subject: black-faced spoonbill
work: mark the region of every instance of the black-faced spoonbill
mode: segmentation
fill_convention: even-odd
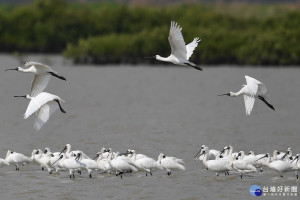
[[[290,161],[293,165],[294,163],[297,168],[296,173],[296,177],[298,180],[298,171],[300,171],[300,162],[298,162],[299,160],[299,154],[296,154],[296,155],[292,161]],[[297,160],[296,161],[296,162],[293,161]]]
[[[264,84],[257,80],[251,77],[247,76],[245,76],[247,84],[242,86],[241,90],[235,93],[236,92],[230,92],[225,94],[217,95],[219,96],[223,96],[225,95],[234,97],[238,96],[243,95],[244,99],[245,107],[246,111],[246,115],[250,115],[251,112],[253,108],[255,100],[255,98],[257,98],[261,100],[270,108],[274,110],[275,110],[274,106],[270,104],[270,103],[266,101],[266,97],[267,89]]]
[[[244,160],[238,158],[240,157],[237,157],[241,154],[239,154],[238,156],[236,155],[235,154],[229,164],[234,170],[240,173],[241,180],[243,175],[243,174],[256,172],[257,171],[255,167],[251,164]]]
[[[225,176],[228,172],[228,171],[232,170],[232,167],[229,165],[230,159],[227,158],[225,159],[217,157],[219,159],[213,160],[207,160],[208,154],[208,149],[205,150],[201,153],[204,154],[203,163],[205,165],[208,170],[216,172],[217,177],[219,174],[220,173],[225,173]]]
[[[11,151],[12,150],[8,150],[6,156],[5,161],[8,163],[16,166],[16,170],[19,170],[20,166],[23,166],[24,165],[32,162],[32,159],[28,157],[23,154]]]
[[[29,99],[30,99],[27,109],[24,115],[24,118],[27,119],[32,113],[36,112],[36,118],[35,122],[34,127],[37,131],[47,122],[52,114],[59,108],[62,113],[66,113],[62,108],[60,102],[60,101],[65,102],[64,100],[57,96],[46,92],[42,92],[35,96],[26,95],[22,96],[13,96],[16,97],[23,97]]]
[[[161,166],[161,167],[167,171],[168,176],[171,175],[172,170],[185,170],[185,166],[182,164],[183,162],[182,160],[174,157],[168,157],[162,153],[158,156],[158,162]]]
[[[189,61],[190,56],[193,54],[194,49],[198,46],[198,42],[202,41],[198,38],[194,38],[194,39],[190,44],[186,45],[183,37],[181,32],[182,28],[175,22],[171,20],[170,30],[168,39],[171,47],[171,55],[168,57],[162,57],[158,55],[151,57],[144,57],[147,58],[154,58],[158,60],[166,62],[170,62],[174,64],[181,65],[190,66],[198,70],[202,70],[202,68],[193,63]]]
[[[85,168],[88,172],[89,173],[89,177],[92,178],[92,171],[95,170],[99,171],[99,173],[101,173],[105,171],[107,171],[102,166],[98,164],[98,162],[92,159],[86,158],[82,158],[82,154],[80,153],[78,153],[78,159],[81,163],[85,164]]]
[[[17,67],[19,68],[7,69],[4,71],[13,70],[14,70],[27,73],[31,73],[35,74],[34,78],[32,82],[31,88],[31,92],[30,96],[35,96],[41,92],[45,89],[49,81],[51,76],[53,76],[63,80],[67,80],[62,76],[58,75],[57,72],[53,71],[50,67],[44,64],[32,61],[27,62],[27,61],[23,64],[28,68]]]
[[[139,170],[146,172],[146,176],[147,176],[149,172],[151,176],[153,171],[158,169],[162,169],[162,168],[158,162],[152,158],[145,156],[140,157],[142,158],[137,159],[137,155],[139,154],[136,154],[135,150],[130,150],[130,152],[128,153],[132,154],[131,160],[134,162],[135,166],[137,166]]]
[[[60,165],[62,168],[69,169],[70,180],[72,177],[73,179],[75,178],[74,171],[81,171],[82,169],[86,169],[86,165],[85,164],[80,162],[79,159],[80,155],[73,155],[69,158],[66,157],[66,154],[61,154],[59,158],[53,163],[51,164],[54,165],[60,160]]]
[[[283,177],[283,174],[284,172],[295,171],[298,169],[297,166],[287,161],[280,160],[276,160],[272,162],[270,162],[271,158],[268,152],[266,155],[259,159],[263,159],[262,158],[266,157],[268,158],[266,163],[265,165],[271,169],[275,170],[279,172],[281,177]]]
[[[137,170],[134,166],[125,161],[121,159],[117,159],[113,158],[112,157],[113,152],[110,152],[108,158],[107,157],[108,162],[113,170],[115,171],[117,177],[119,174],[122,179],[122,174],[128,172],[136,172]]]
[[[72,152],[71,148],[72,150],[72,146],[70,144],[66,144],[64,148],[60,153],[60,154],[64,152],[65,151],[67,152],[65,153],[68,158],[73,157],[73,156],[79,154],[77,153],[81,153],[81,157],[83,158],[92,159],[90,158],[86,155],[86,154],[79,150],[73,150]]]

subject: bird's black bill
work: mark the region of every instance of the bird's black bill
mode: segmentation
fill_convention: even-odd
[[[26,95],[23,95],[19,96],[13,96],[16,97],[21,97],[26,98]]]
[[[284,160],[287,155],[287,153],[285,153],[280,159],[280,160]]]
[[[13,68],[11,69],[6,69],[3,71],[8,71],[13,70],[18,71],[18,68]]]
[[[292,161],[289,162],[292,163],[296,160],[297,160],[296,164],[298,162],[299,158],[297,155]]]
[[[261,96],[258,96],[258,98],[264,102],[267,106],[273,110],[275,110],[274,106],[267,102],[265,98]]]
[[[220,150],[220,154],[224,154],[222,153],[226,152],[224,151],[228,149],[224,148],[221,152]]]
[[[79,160],[80,156],[81,158],[81,153],[78,153],[76,157],[75,156],[75,160]]]
[[[54,162],[51,164],[53,165],[61,159],[62,159],[62,156],[60,157]]]
[[[266,157],[268,157],[268,155],[266,155],[256,160],[257,161],[262,159]]]
[[[145,57],[143,58],[151,59],[155,59],[157,57],[155,56],[151,56],[149,57]]]
[[[62,151],[61,151],[59,155],[60,155],[67,149],[66,145]]]
[[[99,154],[98,154],[92,159],[94,160],[99,157]]]
[[[194,157],[194,159],[197,159],[198,158],[200,153],[202,150],[202,148],[201,148]]]
[[[226,94],[221,94],[217,96],[230,96],[230,93],[224,93]]]

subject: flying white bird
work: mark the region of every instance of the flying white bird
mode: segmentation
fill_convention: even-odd
[[[171,47],[171,55],[168,57],[162,57],[158,55],[151,57],[144,57],[147,58],[154,58],[158,60],[166,62],[170,62],[174,64],[181,65],[190,66],[202,71],[202,68],[193,63],[189,61],[190,56],[193,54],[194,49],[198,46],[198,42],[202,41],[198,38],[194,38],[192,42],[185,46],[185,42],[183,36],[181,32],[182,28],[175,22],[171,20],[171,23],[169,35],[168,39]]]
[[[32,113],[37,112],[34,127],[37,131],[47,122],[52,114],[59,108],[61,112],[66,113],[62,108],[59,101],[66,102],[57,96],[46,92],[42,92],[35,96],[26,95],[22,96],[14,96],[17,97],[23,97],[31,100],[24,115],[24,118],[27,119]]]
[[[37,95],[45,89],[49,81],[51,76],[53,76],[63,80],[65,80],[67,79],[62,76],[58,75],[57,72],[53,71],[50,67],[44,64],[32,61],[28,62],[26,61],[24,64],[26,68],[18,67],[19,68],[7,69],[4,71],[13,70],[14,70],[27,73],[31,73],[35,74],[34,78],[31,85],[31,92],[30,96],[35,96]]]
[[[257,98],[261,100],[270,108],[274,110],[275,110],[274,106],[267,102],[265,98],[266,98],[267,89],[264,84],[257,80],[251,77],[247,76],[245,76],[247,84],[242,86],[241,90],[235,93],[234,92],[230,92],[225,94],[217,95],[220,96],[226,95],[234,97],[238,96],[243,95],[244,99],[245,107],[246,111],[246,115],[250,115],[251,112],[253,108],[255,100],[255,98]]]

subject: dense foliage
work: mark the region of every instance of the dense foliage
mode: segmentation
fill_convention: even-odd
[[[147,62],[143,57],[158,54],[162,56],[167,56],[171,53],[167,38],[171,19],[177,21],[183,28],[183,34],[187,43],[193,40],[193,37],[198,37],[202,40],[191,58],[194,63],[217,64],[222,63],[239,64],[300,65],[300,13],[298,7],[283,5],[219,4],[204,5],[200,4],[176,5],[161,7],[136,7],[112,3],[98,4],[94,3],[84,4],[72,4],[62,0],[38,0],[31,4],[15,7],[0,5],[0,52],[28,52],[59,53],[63,52],[65,56],[72,58],[78,62],[108,63],[127,62],[131,63],[140,62]]]

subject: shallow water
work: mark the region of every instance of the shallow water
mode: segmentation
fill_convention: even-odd
[[[280,178],[278,173],[265,169],[264,172],[246,175],[242,181],[237,174],[216,177],[214,173],[203,169],[201,162],[192,159],[203,143],[214,149],[220,149],[229,144],[233,145],[235,151],[243,150],[247,152],[253,150],[258,153],[272,153],[274,149],[283,151],[290,146],[295,154],[300,152],[299,141],[300,68],[254,68],[248,67],[242,68],[226,66],[218,67],[203,67],[204,71],[200,72],[192,68],[182,68],[146,66],[110,66],[99,68],[92,66],[75,66],[58,56],[29,56],[24,59],[50,63],[54,69],[67,78],[67,82],[52,78],[46,91],[57,95],[68,102],[61,104],[68,114],[56,112],[38,133],[33,128],[33,117],[24,121],[23,116],[29,101],[23,99],[14,99],[13,95],[23,95],[29,92],[32,75],[13,71],[0,73],[0,91],[1,95],[0,120],[1,139],[0,144],[0,157],[5,157],[7,149],[30,155],[33,148],[41,148],[50,147],[52,151],[60,151],[66,143],[70,143],[74,149],[79,149],[92,157],[104,146],[123,152],[129,148],[150,156],[156,159],[160,152],[184,159],[187,169],[183,172],[174,172],[169,178],[164,171],[155,171],[150,178],[141,173],[124,175],[123,179],[110,175],[93,173],[93,178],[89,179],[86,172],[78,176],[73,180],[69,180],[67,171],[57,175],[50,175],[42,170],[36,165],[23,166],[20,171],[14,171],[14,167],[10,166],[0,168],[0,199],[148,199],[251,199],[249,189],[251,185],[270,186],[290,186],[297,185],[300,191],[300,185],[293,172],[286,173],[284,178]],[[269,92],[269,101],[275,106],[276,111],[272,110],[257,100],[250,116],[246,116],[242,98],[218,97],[217,94],[232,91],[238,91],[245,82],[244,75],[252,76],[265,83]],[[13,57],[6,55],[0,55],[1,68],[18,66],[19,62]]]

